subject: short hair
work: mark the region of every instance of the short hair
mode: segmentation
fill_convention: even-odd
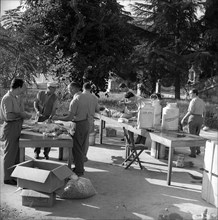
[[[87,90],[91,90],[91,83],[87,82],[85,84],[84,82],[83,88]]]
[[[135,96],[134,93],[133,93],[130,91],[129,91],[125,94],[125,98],[129,99],[130,98]]]
[[[198,97],[198,90],[196,89],[191,89],[193,90],[189,91],[197,95]]]
[[[75,87],[79,89],[81,88],[80,84],[77,82],[73,81],[68,85],[71,87]]]
[[[24,81],[24,80],[17,78],[15,78],[11,81],[10,88],[15,89],[20,87],[21,89],[23,87]]]

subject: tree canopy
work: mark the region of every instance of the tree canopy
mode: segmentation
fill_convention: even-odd
[[[81,82],[88,80],[95,84],[96,92],[106,90],[107,81],[110,76],[114,74],[130,81],[142,82],[149,92],[154,91],[156,80],[161,79],[164,84],[173,84],[176,88],[176,98],[180,98],[180,86],[187,82],[189,68],[194,65],[195,69],[199,70],[200,78],[213,76],[217,73],[218,23],[217,13],[218,9],[218,2],[214,0],[208,0],[203,3],[199,1],[169,0],[148,0],[132,5],[134,13],[130,16],[116,0],[23,0],[26,10],[21,12],[21,7],[6,12],[2,19],[4,29],[0,27],[0,45],[1,49],[0,56],[1,80],[11,79],[17,75],[31,81],[37,73],[52,75],[62,81],[70,81],[75,80]],[[205,12],[202,17],[196,16],[199,8]]]

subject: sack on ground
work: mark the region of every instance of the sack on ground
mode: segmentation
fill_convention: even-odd
[[[86,178],[80,177],[76,178],[74,178],[69,180],[66,185],[64,189],[64,191],[62,195],[61,194],[61,198],[66,199],[79,199],[88,198],[95,195],[97,193],[90,180]]]

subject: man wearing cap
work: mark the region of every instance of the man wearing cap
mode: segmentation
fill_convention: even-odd
[[[55,115],[57,107],[57,96],[55,93],[57,86],[58,85],[54,82],[51,82],[47,83],[47,90],[45,91],[39,91],[37,95],[36,99],[34,102],[34,108],[36,112],[36,121],[39,122],[43,122],[48,119],[50,120]],[[35,159],[39,159],[40,149],[40,147],[36,147],[34,151],[35,155]],[[49,159],[49,156],[50,148],[44,148],[44,153],[45,159]]]

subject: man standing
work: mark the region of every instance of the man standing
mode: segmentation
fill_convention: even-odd
[[[137,110],[135,111],[131,111],[129,112],[133,115],[131,116],[138,116],[140,110],[143,106],[146,101],[146,99],[140,96],[135,95],[133,92],[129,91],[125,94],[125,98],[128,99],[129,103],[133,103],[137,106]],[[146,137],[139,135],[138,135],[135,143],[137,144],[141,143],[139,144],[145,144],[146,140]]]
[[[11,167],[19,163],[19,138],[20,138],[23,120],[31,118],[31,115],[25,112],[19,96],[25,93],[27,89],[26,85],[22,79],[14,78],[11,83],[10,89],[3,97],[1,101],[0,117],[4,121],[3,126],[2,133],[1,135],[4,142],[5,140],[4,157],[4,184],[17,185],[16,180],[10,177],[13,170]]]
[[[55,93],[57,85],[56,83],[51,83],[51,82],[47,84],[47,90],[45,91],[41,91],[37,94],[37,98],[36,99],[34,102],[34,108],[36,112],[36,121],[39,122],[43,122],[48,119],[53,119],[51,118],[55,115],[57,107],[57,97]],[[50,148],[48,147],[46,148],[44,148],[44,153],[45,159],[49,160],[49,156]],[[35,159],[39,159],[40,149],[40,147],[36,147],[34,151],[35,155]]]
[[[204,101],[198,97],[198,90],[194,89],[192,89],[189,93],[191,100],[189,104],[188,111],[181,121],[182,126],[183,125],[185,120],[188,118],[188,125],[189,133],[192,134],[199,135],[201,127],[203,123],[206,111]],[[199,145],[198,147],[190,147],[191,153],[189,156],[195,158],[197,153],[197,155],[201,153]]]
[[[88,101],[88,105],[89,105],[88,109],[89,123],[89,133],[95,132],[94,131],[94,116],[96,112],[99,112],[99,108],[98,101],[97,97],[95,95],[91,94],[91,84],[88,82],[83,85],[83,93]],[[88,159],[87,156],[86,157],[88,151],[89,143],[89,139],[88,139],[86,144],[85,151],[85,159],[84,157],[85,163]]]
[[[70,103],[69,108],[68,115],[63,117],[54,116],[53,118],[54,120],[71,121],[75,123],[76,124],[75,128],[75,132],[73,138],[73,150],[72,148],[75,167],[73,171],[79,176],[85,175],[84,174],[84,158],[86,146],[87,142],[89,138],[89,117],[90,119],[89,113],[90,115],[89,108],[89,97],[83,93],[80,92],[81,88],[79,84],[75,82],[71,82],[68,87],[68,90],[71,95],[73,95],[73,99]]]

